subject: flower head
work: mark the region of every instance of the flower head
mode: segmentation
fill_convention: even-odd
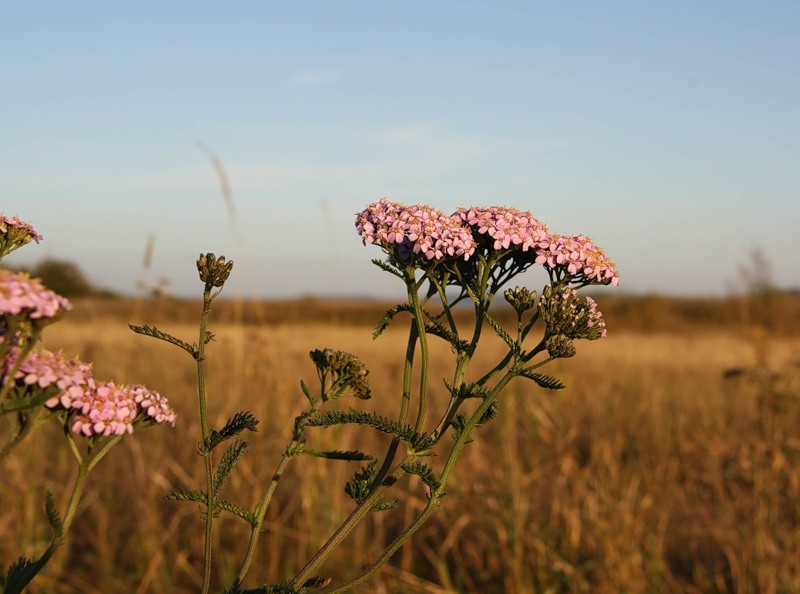
[[[52,409],[60,407],[68,410],[74,401],[83,398],[85,392],[93,390],[95,386],[91,365],[83,362],[78,359],[66,359],[61,352],[55,353],[45,350],[30,352],[19,365],[15,374],[16,382],[34,389],[44,389],[53,386],[57,387],[59,391],[45,402],[45,406]]]
[[[9,217],[0,213],[0,258],[7,254],[32,241],[38,243],[43,239],[29,223],[22,221],[16,217]]]
[[[65,311],[71,309],[71,304],[67,299],[45,288],[39,279],[32,278],[26,273],[16,273],[6,270],[0,270],[0,315],[7,316],[13,316],[22,315],[31,321],[42,320],[51,320],[57,318]]]
[[[174,425],[176,416],[166,399],[159,394],[140,385],[125,385],[119,386],[112,382],[98,383],[94,390],[85,392],[83,398],[74,400],[71,406],[77,412],[69,420],[71,431],[89,437],[119,435],[133,432],[135,422],[156,423],[169,423]]]
[[[575,236],[557,235],[552,235],[537,244],[535,261],[556,274],[559,279],[567,275],[581,284],[610,284],[616,286],[619,282],[619,274],[614,264],[601,248],[595,245],[590,238],[582,235]]]
[[[547,227],[532,216],[531,212],[499,206],[493,206],[488,208],[472,207],[463,207],[458,209],[454,215],[466,223],[480,236],[491,238],[491,245],[494,250],[520,248],[524,253],[533,248],[548,237]]]
[[[569,339],[583,339],[594,340],[608,336],[602,313],[597,309],[597,303],[590,297],[580,298],[576,290],[570,286],[556,291],[552,285],[546,287],[539,302],[539,312],[547,327],[547,334],[552,335],[562,335]]]
[[[448,257],[469,259],[475,248],[473,237],[469,230],[456,217],[449,217],[442,212],[425,205],[406,206],[384,198],[356,214],[355,226],[364,244],[378,244],[391,255],[397,257],[400,261],[407,262],[419,255],[421,262],[438,261]]]

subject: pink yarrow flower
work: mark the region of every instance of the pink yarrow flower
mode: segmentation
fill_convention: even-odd
[[[32,240],[38,243],[43,239],[30,224],[21,220],[17,217],[12,217],[0,214],[0,234],[8,236],[16,243],[26,243]]]
[[[72,402],[72,407],[79,412],[72,418],[70,427],[73,432],[87,437],[100,436],[122,435],[133,432],[135,422],[139,421],[149,423],[169,423],[174,426],[176,416],[166,399],[159,394],[140,385],[117,385],[112,382],[98,383],[94,390],[85,392],[83,398]]]
[[[590,238],[582,235],[575,236],[557,235],[552,235],[537,244],[535,262],[542,265],[547,269],[574,277],[579,280],[594,284],[610,284],[616,286],[619,282],[619,275],[613,262],[606,256],[604,251],[593,243]]]
[[[26,273],[15,273],[8,270],[0,270],[0,315],[16,316],[21,314],[31,320],[42,320],[51,319],[72,308],[67,299],[44,287],[39,279],[32,278]]]
[[[390,253],[396,253],[401,260],[408,261],[416,255],[421,255],[425,261],[437,261],[447,257],[462,258],[467,261],[474,251],[475,246],[472,234],[460,221],[426,205],[418,205],[406,206],[383,198],[356,215],[356,228],[364,244],[378,244]]]
[[[59,393],[47,400],[45,406],[52,409],[60,406],[65,409],[69,409],[74,401],[82,399],[87,391],[95,389],[95,383],[92,373],[91,365],[83,362],[78,359],[66,359],[62,353],[54,353],[46,350],[30,352],[20,364],[15,374],[15,380],[19,383],[36,388],[47,388],[54,385],[60,389]]]
[[[549,235],[546,226],[533,217],[530,212],[501,206],[493,206],[488,208],[474,207],[460,207],[453,216],[462,220],[476,231],[480,235],[485,235],[493,239],[492,248],[496,250],[518,248],[526,252],[547,239]]]

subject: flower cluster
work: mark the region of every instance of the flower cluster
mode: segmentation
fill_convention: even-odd
[[[582,235],[574,236],[552,235],[538,244],[537,249],[536,263],[558,274],[565,275],[582,280],[587,283],[619,285],[619,275],[613,263],[598,246],[594,245],[590,238]]]
[[[32,278],[26,273],[15,273],[8,270],[0,270],[0,315],[7,316],[16,316],[21,314],[29,320],[53,320],[72,307],[67,299],[44,287],[39,279]]]
[[[175,424],[175,413],[163,396],[140,385],[126,385],[118,386],[112,382],[96,382],[90,365],[77,359],[66,359],[61,352],[55,353],[45,350],[31,352],[23,360],[18,362],[20,352],[19,348],[11,348],[5,355],[3,361],[3,385],[8,380],[7,376],[14,369],[13,380],[20,393],[29,396],[42,390],[55,390],[54,394],[43,403],[49,410],[62,410],[68,413],[68,426],[74,432],[85,436],[118,435],[132,432],[134,422],[138,420],[153,423],[165,423]]]
[[[587,237],[550,234],[546,226],[535,218],[530,212],[502,206],[480,207],[462,207],[450,216],[425,205],[406,206],[383,198],[356,215],[356,228],[364,244],[379,244],[386,252],[403,262],[410,262],[417,253],[422,255],[421,263],[453,258],[467,260],[479,249],[483,252],[500,251],[543,266],[558,280],[568,277],[573,285],[602,284],[618,285],[619,275],[613,262]]]
[[[546,226],[533,217],[530,212],[523,212],[516,209],[497,206],[493,206],[488,208],[464,207],[458,209],[453,216],[463,221],[476,230],[479,236],[484,235],[492,239],[492,249],[497,250],[518,247],[525,253],[546,240],[549,236]]]
[[[322,400],[335,400],[343,396],[354,396],[360,399],[369,399],[371,395],[368,379],[368,371],[362,362],[352,354],[342,351],[327,349],[316,349],[309,354],[316,367],[321,382],[325,388]],[[331,382],[330,386],[326,386],[326,380],[329,376]]]
[[[22,221],[16,217],[9,217],[0,213],[0,258],[7,254],[32,241],[39,242],[42,238],[29,223]]]
[[[467,261],[475,249],[475,243],[471,232],[453,217],[449,217],[442,212],[425,205],[407,206],[384,199],[370,205],[356,216],[356,228],[364,243],[378,244],[391,253],[396,249],[396,254],[401,261],[408,261],[420,253],[427,261],[440,260],[446,257],[462,258]]]
[[[30,352],[19,364],[14,377],[17,383],[35,389],[44,389],[53,386],[58,387],[58,392],[44,403],[50,409],[60,406],[68,410],[72,405],[73,401],[83,398],[85,392],[95,388],[91,365],[83,362],[78,359],[66,359],[61,352],[55,353],[45,350]],[[7,359],[12,360],[16,356],[12,355]]]
[[[112,382],[104,382],[97,385],[94,390],[84,392],[83,397],[72,402],[70,406],[78,412],[70,420],[70,428],[75,433],[90,437],[99,436],[122,435],[133,432],[133,425],[138,420],[156,423],[166,422],[175,425],[175,414],[163,396],[140,385],[117,385]]]
[[[547,286],[539,302],[539,312],[547,327],[547,334],[553,336],[562,335],[570,339],[582,339],[595,340],[607,336],[606,324],[602,314],[597,308],[597,303],[590,297],[580,298],[575,289],[568,287],[555,291],[552,286]]]

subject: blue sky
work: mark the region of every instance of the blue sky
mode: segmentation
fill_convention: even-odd
[[[369,264],[380,250],[362,245],[353,228],[354,213],[383,196],[406,203],[425,202],[448,212],[460,205],[508,205],[531,211],[554,232],[590,235],[617,262],[623,291],[687,295],[725,295],[739,280],[738,268],[758,248],[770,259],[777,284],[800,287],[800,35],[800,4],[793,2],[393,2],[329,0],[302,2],[16,2],[5,4],[0,25],[0,211],[30,221],[46,238],[8,258],[9,265],[29,263],[48,256],[77,261],[95,283],[132,294],[139,279],[170,278],[177,294],[192,295],[201,290],[193,265],[199,251],[214,251],[236,259],[237,290],[251,297],[397,295],[396,280]],[[229,216],[214,168],[200,141],[223,161],[231,186],[236,216]],[[151,270],[143,271],[142,258],[149,237],[155,238]]]

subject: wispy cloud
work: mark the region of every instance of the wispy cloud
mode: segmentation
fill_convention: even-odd
[[[332,85],[344,79],[345,75],[344,71],[336,69],[319,69],[317,70],[306,70],[294,72],[290,77],[290,83],[294,86],[309,88],[317,88]]]

